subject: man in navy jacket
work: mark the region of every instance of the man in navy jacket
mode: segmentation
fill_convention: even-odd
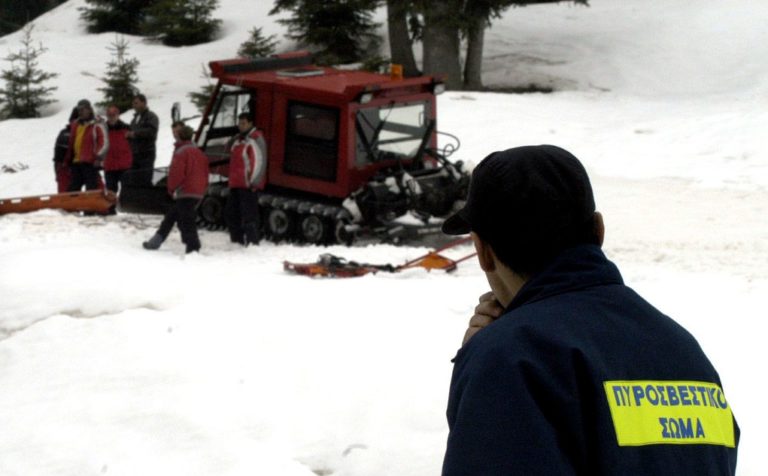
[[[447,411],[450,430],[442,475],[584,475],[734,475],[735,471],[739,431],[717,373],[694,338],[687,331],[624,285],[619,270],[601,252],[605,225],[596,210],[591,186],[584,167],[572,154],[560,148],[546,145],[521,147],[491,154],[474,169],[466,206],[445,222],[442,229],[449,234],[470,233],[491,289],[478,304],[462,346],[455,358]]]

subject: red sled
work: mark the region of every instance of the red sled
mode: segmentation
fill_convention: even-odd
[[[86,212],[105,213],[116,204],[117,199],[114,192],[106,190],[93,190],[82,192],[72,192],[24,197],[0,199],[0,215],[11,213],[25,213],[45,209],[58,209],[73,212]]]

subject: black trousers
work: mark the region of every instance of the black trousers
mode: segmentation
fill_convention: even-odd
[[[118,194],[118,189],[122,187],[122,178],[126,170],[113,170],[111,171],[105,171],[105,181],[106,189]],[[116,207],[114,204],[109,210],[108,214],[112,215],[116,214]]]
[[[114,170],[110,171],[105,171],[105,180],[106,188],[111,191],[117,193],[120,185],[122,181],[122,178],[126,170]]]
[[[258,200],[258,193],[249,189],[241,188],[231,188],[229,196],[225,208],[225,217],[231,240],[233,242],[244,244],[257,244],[261,238],[261,227]]]
[[[137,171],[132,173],[131,181],[133,185],[151,186],[153,177],[155,158],[155,153],[138,153],[134,152],[132,165],[131,169]]]
[[[165,240],[169,235],[172,230],[174,225],[177,224],[181,235],[181,240],[186,246],[186,253],[200,250],[201,246],[197,231],[196,219],[197,215],[196,209],[200,200],[197,198],[178,198],[166,213],[157,233]]]
[[[71,180],[68,189],[69,192],[80,191],[85,184],[86,190],[96,190],[99,186],[99,173],[92,163],[74,163],[70,165],[71,175]]]

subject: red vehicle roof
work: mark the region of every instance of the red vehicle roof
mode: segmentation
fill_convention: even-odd
[[[326,67],[319,67],[311,64],[311,58],[308,54],[284,58],[272,58],[254,61],[246,59],[215,61],[210,63],[213,76],[229,84],[236,84],[256,88],[272,85],[276,89],[290,88],[292,91],[303,90],[308,93],[313,93],[326,97],[330,95],[350,100],[367,91],[381,91],[391,89],[420,88],[436,81],[431,77],[422,77],[402,79],[393,79],[387,75],[355,70],[348,70]]]

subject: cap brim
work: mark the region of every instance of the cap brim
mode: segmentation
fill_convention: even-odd
[[[460,235],[469,233],[471,230],[471,225],[464,215],[467,212],[463,209],[446,219],[443,223],[441,229],[443,233],[450,235]]]

